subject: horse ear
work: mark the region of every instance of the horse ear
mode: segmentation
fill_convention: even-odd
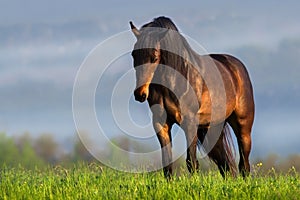
[[[131,29],[134,35],[137,37],[140,35],[140,31],[133,25],[132,21],[128,22],[130,23]]]

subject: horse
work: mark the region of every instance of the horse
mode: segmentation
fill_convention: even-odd
[[[255,108],[252,84],[245,65],[238,59],[228,54],[210,54],[200,55],[195,52],[170,18],[161,16],[144,25],[139,29],[130,21],[131,30],[136,38],[136,42],[131,53],[136,76],[136,86],[134,92],[135,100],[141,102],[147,101],[152,112],[152,124],[161,147],[162,161],[164,175],[167,179],[173,176],[172,144],[171,129],[174,124],[180,126],[185,134],[187,146],[186,164],[189,172],[193,173],[199,170],[199,163],[197,159],[197,147],[202,146],[210,159],[217,165],[220,172],[223,177],[237,172],[233,142],[230,134],[229,125],[237,138],[238,149],[240,157],[238,166],[240,174],[244,177],[248,176],[250,172],[249,156],[251,149],[251,131],[254,119]]]

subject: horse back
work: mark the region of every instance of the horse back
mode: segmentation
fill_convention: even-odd
[[[231,75],[234,80],[237,91],[238,90],[242,88],[245,89],[250,89],[252,92],[252,86],[248,72],[244,64],[237,58],[231,55],[225,54],[211,54],[209,55],[215,62],[219,62],[223,65],[220,65],[230,71]]]
[[[226,67],[232,71],[235,72],[240,73],[238,74],[243,75],[243,79],[246,81],[250,81],[249,75],[245,66],[239,59],[231,55],[227,54],[209,54],[210,57],[216,61],[220,62],[221,63]]]

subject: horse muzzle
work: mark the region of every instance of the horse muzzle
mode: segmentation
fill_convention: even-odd
[[[134,93],[135,99],[136,101],[143,102],[148,98],[148,89],[147,85],[144,85],[140,87],[136,89],[135,89]]]

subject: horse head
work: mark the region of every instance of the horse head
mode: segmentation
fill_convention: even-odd
[[[136,73],[136,88],[134,92],[135,99],[138,101],[143,102],[148,98],[149,94],[149,87],[152,80],[157,67],[160,63],[161,59],[160,40],[166,35],[167,31],[166,29],[158,28],[143,28],[139,30],[134,26],[132,22],[130,22],[131,29],[137,40],[135,44],[132,52],[132,56],[134,61],[134,66]]]

